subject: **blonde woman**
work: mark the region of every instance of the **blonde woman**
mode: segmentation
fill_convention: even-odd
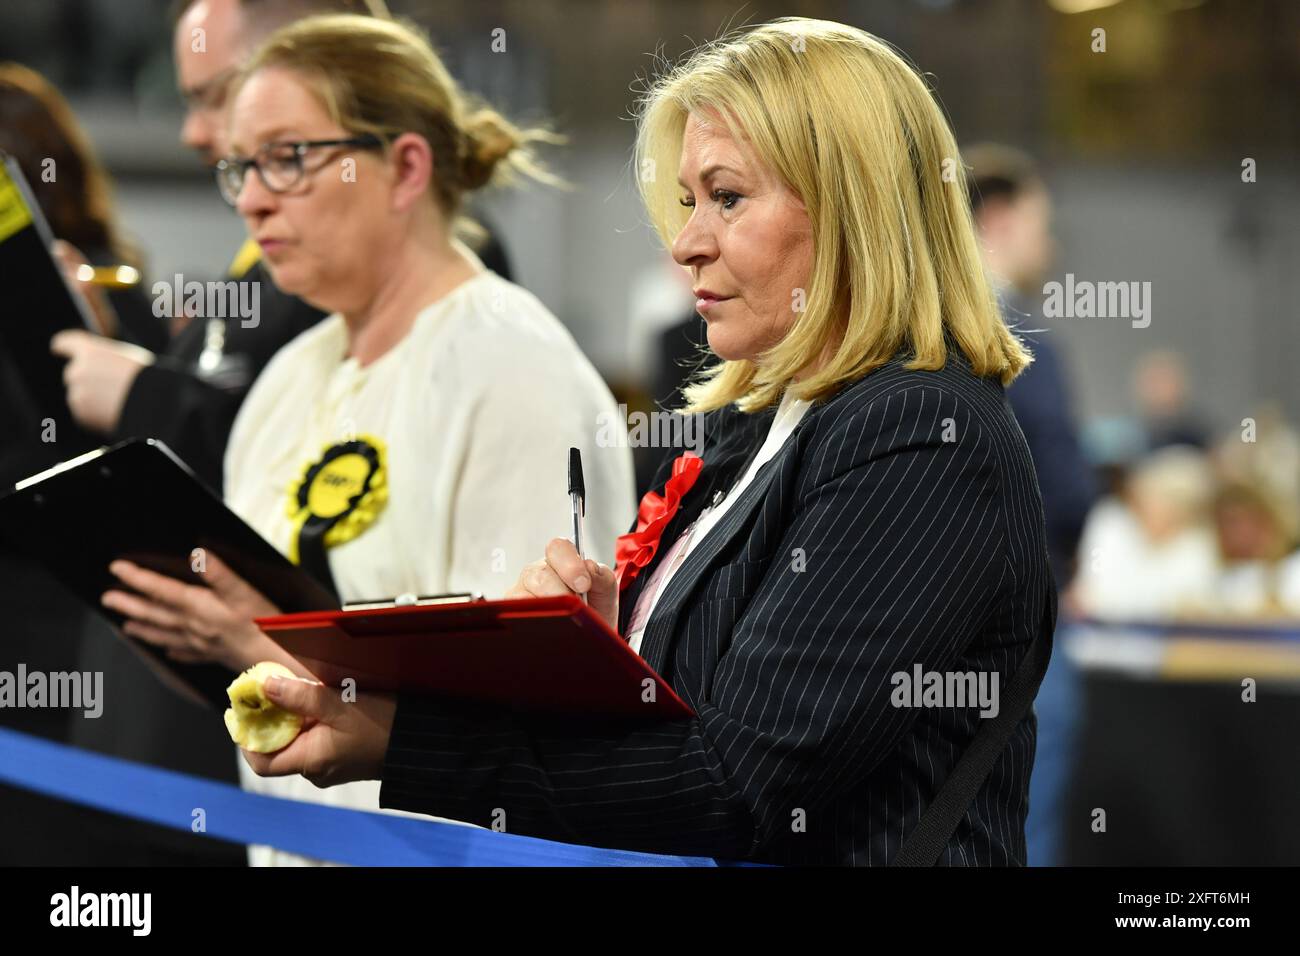
[[[277,700],[320,721],[279,755],[244,755],[261,774],[302,773],[322,784],[381,778],[383,805],[482,823],[504,810],[512,832],[599,845],[791,864],[1023,864],[1027,790],[1036,733],[1029,702],[1047,663],[1055,610],[1039,493],[1025,443],[1003,393],[1030,358],[1002,321],[980,263],[953,136],[921,77],[890,47],[861,29],[790,18],[706,47],[653,85],[640,116],[637,151],[663,173],[643,186],[648,212],[677,261],[690,272],[711,348],[724,361],[686,393],[689,409],[706,413],[703,463],[663,465],[655,485],[674,480],[681,504],[655,541],[649,525],[622,539],[618,571],[586,561],[558,537],[520,576],[514,595],[581,592],[672,685],[698,716],[636,727],[536,723],[412,695],[370,697],[367,722],[321,687],[272,681]]]
[[[628,450],[596,446],[597,423],[617,412],[610,393],[560,322],[532,295],[491,273],[452,235],[464,196],[512,171],[535,172],[527,147],[532,138],[490,110],[470,106],[420,33],[400,24],[343,15],[307,19],[272,36],[250,62],[232,90],[231,143],[236,155],[218,164],[221,189],[243,217],[279,288],[333,314],[280,350],[259,378],[236,419],[225,462],[227,502],[270,541],[350,601],[463,591],[502,597],[520,564],[568,526],[567,457],[570,445],[581,448],[588,483],[588,531],[605,561],[612,557],[614,538],[635,512]],[[132,617],[126,633],[162,646],[181,659],[209,658],[239,669],[268,658],[294,665],[249,619],[269,608],[219,562],[208,561],[209,589],[186,587],[123,564],[121,580],[147,597],[112,591],[104,601]],[[248,774],[262,792],[377,810],[377,783],[321,792],[302,778],[264,782]],[[254,862],[302,862],[289,854],[258,850]]]

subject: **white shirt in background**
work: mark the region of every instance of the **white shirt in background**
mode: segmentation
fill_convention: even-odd
[[[612,565],[614,543],[635,514],[632,462],[627,448],[596,446],[601,424],[618,413],[610,392],[567,330],[532,294],[486,270],[420,312],[406,338],[365,368],[347,356],[347,331],[341,315],[331,315],[281,348],[257,380],[236,418],[225,461],[226,503],[282,552],[288,551],[293,528],[288,512],[290,489],[330,444],[370,434],[386,443],[389,499],[374,524],[354,539],[327,551],[334,580],[344,602],[391,598],[398,595],[477,591],[500,599],[525,565],[541,557],[549,539],[570,534],[571,515],[566,483],[569,446],[581,449],[587,495],[588,556]],[[378,810],[379,783],[370,780],[320,790],[302,777],[260,778],[239,758],[241,781],[246,790],[329,805]],[[263,847],[249,848],[252,865],[310,865],[315,861]]]
[[[1182,531],[1163,542],[1151,542],[1134,514],[1117,499],[1107,498],[1096,505],[1087,519],[1079,547],[1078,596],[1088,614],[1103,618],[1163,618],[1177,615],[1190,606],[1200,604],[1215,590],[1219,572],[1218,544],[1211,529],[1199,525]]]

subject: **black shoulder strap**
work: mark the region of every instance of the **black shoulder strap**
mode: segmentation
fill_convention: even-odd
[[[1043,623],[1008,686],[998,714],[984,723],[893,860],[891,866],[934,866],[1021,719],[1029,712],[1051,656],[1056,613],[1056,595],[1051,593],[1045,609]]]

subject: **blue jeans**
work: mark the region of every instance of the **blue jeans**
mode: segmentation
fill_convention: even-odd
[[[1068,625],[1058,627],[1054,637],[1053,655],[1034,704],[1037,721],[1037,744],[1030,784],[1030,798],[1025,830],[1028,866],[1062,866],[1064,821],[1070,776],[1074,767],[1078,740],[1083,722],[1083,700],[1080,675],[1076,666],[1067,656],[1064,647],[1071,629]]]

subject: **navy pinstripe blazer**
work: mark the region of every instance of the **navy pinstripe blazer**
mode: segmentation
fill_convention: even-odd
[[[383,772],[381,805],[489,825],[503,812],[507,831],[592,845],[790,864],[882,865],[891,860],[979,727],[979,708],[894,707],[895,672],[997,672],[1003,689],[1038,631],[1056,612],[1039,491],[1028,450],[998,381],[978,378],[958,352],[941,371],[908,371],[900,357],[809,410],[796,430],[672,577],[645,630],[641,653],[698,715],[694,719],[630,725],[529,718],[412,696],[400,699]],[[1024,824],[1037,727],[1032,713],[1022,719],[939,860],[948,865],[1024,864]],[[705,415],[704,469],[666,531],[657,558],[710,500],[733,485],[765,437],[775,410],[747,416],[728,408]],[[653,564],[622,595],[620,633]],[[666,479],[673,454],[659,467],[656,488]]]

